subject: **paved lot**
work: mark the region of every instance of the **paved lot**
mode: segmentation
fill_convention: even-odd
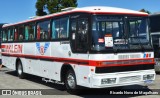
[[[159,98],[160,96],[160,95],[122,95],[124,96],[117,95],[119,96],[111,95],[105,95],[105,92],[109,90],[108,89],[100,90],[93,90],[93,93],[94,95],[73,95],[70,94],[66,91],[64,86],[60,84],[47,83],[43,81],[41,77],[37,77],[32,75],[26,75],[28,76],[24,79],[20,79],[17,77],[15,72],[9,69],[3,67],[0,71],[0,89],[42,89],[48,92],[50,94],[54,94],[50,96],[45,96],[47,98],[54,98],[52,97],[61,98],[66,97],[70,98],[87,97],[91,98],[95,97],[95,98],[99,96],[100,97],[111,97],[113,98],[118,97],[122,97],[129,98],[127,97],[143,98],[147,97],[148,98]],[[159,89],[160,91],[160,74],[157,74],[156,79],[156,81],[152,84],[147,87],[145,86],[136,85],[132,86],[127,86],[120,89],[144,89],[148,91],[150,91],[152,89]],[[0,98],[19,98],[22,96],[0,96]],[[44,97],[44,96],[31,96],[34,98],[39,98]],[[32,97],[30,96],[25,96],[30,98]],[[45,89],[49,89],[48,91]],[[96,95],[94,94],[98,94],[99,95]],[[90,93],[91,92],[87,93],[90,94]],[[101,92],[102,91],[104,92]],[[102,94],[104,95],[101,95]]]

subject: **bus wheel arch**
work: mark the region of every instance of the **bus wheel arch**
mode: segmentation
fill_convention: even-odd
[[[61,70],[61,81],[64,82],[65,82],[65,76],[68,70],[74,70],[72,66],[69,64],[63,64]]]
[[[19,59],[21,58],[17,58],[16,61],[16,70],[17,74],[20,79],[23,79],[25,76],[23,65],[21,60]]]
[[[61,69],[61,81],[64,82],[67,90],[72,91],[76,90],[78,87],[77,83],[76,76],[75,72],[72,66],[68,64],[64,64]],[[70,86],[73,84],[72,83],[76,86],[74,87]],[[68,81],[71,80],[71,82]],[[69,79],[70,78],[72,79]]]

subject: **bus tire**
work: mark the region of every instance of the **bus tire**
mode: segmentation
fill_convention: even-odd
[[[23,71],[23,67],[21,61],[18,61],[17,64],[17,74],[20,79],[22,79],[26,76],[25,75]]]
[[[76,77],[74,71],[71,69],[69,69],[66,74],[65,79],[65,84],[67,91],[67,92],[76,94],[80,91],[79,90],[78,88],[79,88],[77,84]]]

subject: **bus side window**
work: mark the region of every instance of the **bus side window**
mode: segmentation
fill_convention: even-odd
[[[34,40],[35,36],[35,25],[33,24],[29,24],[25,26],[25,40],[31,40],[29,41]]]
[[[61,38],[61,33],[63,30],[62,26],[61,28],[60,25],[60,19],[56,19],[58,20],[54,20],[52,23],[52,39],[57,39]]]
[[[46,20],[48,21],[43,21],[38,23],[37,26],[37,39],[40,40],[38,39],[43,40],[48,40],[50,37],[50,20]]]
[[[3,36],[2,34],[3,38],[2,41],[5,42],[7,41],[7,30],[5,28],[3,31]]]
[[[59,37],[59,32],[60,28],[58,27],[60,27],[59,20],[54,20],[52,23],[52,39],[58,39]]]
[[[25,26],[25,40],[28,40],[29,38],[29,26]]]
[[[8,41],[10,41],[11,31],[8,27],[7,34],[8,32]]]
[[[8,41],[13,41],[14,37],[14,33],[13,28],[9,28],[8,31]]]
[[[52,25],[52,39],[59,39],[68,38],[69,36],[69,18],[67,17],[65,18],[64,18],[53,20]]]
[[[40,40],[40,35],[41,29],[39,25],[37,25],[37,40]]]
[[[18,40],[21,41],[24,39],[24,28],[23,30],[24,27],[23,26],[19,26],[18,31]]]
[[[69,18],[67,17],[65,18],[64,18],[53,20],[52,25],[52,39],[56,39],[67,38],[69,37]]]
[[[14,30],[14,40],[17,41],[18,37],[18,33],[16,27]]]
[[[69,26],[68,28],[69,24],[69,19],[67,18],[63,18],[61,19],[60,20],[60,38],[68,38],[69,33],[68,35],[69,31],[68,32],[69,28]]]

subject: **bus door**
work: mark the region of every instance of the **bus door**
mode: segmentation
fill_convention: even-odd
[[[70,20],[71,20],[70,23],[71,21],[70,30],[70,36],[71,48],[73,53],[74,54],[70,56],[73,58],[80,59],[77,63],[78,65],[82,65],[88,62],[80,61],[81,60],[88,60],[89,58],[88,49],[89,51],[89,37],[88,39],[89,31],[89,20],[88,15],[84,16],[86,15],[80,16],[82,15],[78,15],[76,16],[72,16]],[[89,73],[88,69],[83,67],[87,67],[85,66],[76,66],[75,71],[77,76],[75,77],[80,77],[76,80],[83,84],[84,82],[84,84],[88,82],[88,81],[86,78],[84,81],[84,76],[88,75]],[[83,69],[83,73],[82,71]]]
[[[71,22],[70,29],[71,35],[70,33],[71,43],[71,47],[73,52],[76,53],[74,52],[79,53],[87,53],[88,49],[88,39],[89,25],[89,21],[88,17],[84,15],[85,16],[78,15],[74,15],[76,16],[71,16]]]

